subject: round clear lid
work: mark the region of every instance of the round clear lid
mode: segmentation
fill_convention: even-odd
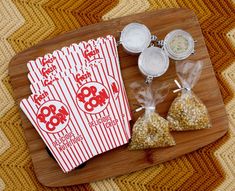
[[[167,70],[169,66],[169,58],[161,48],[155,47],[148,47],[150,48],[146,48],[140,55],[138,59],[138,65],[140,70],[145,76],[158,77],[165,73]]]
[[[179,60],[185,59],[186,58],[191,55],[194,51],[194,40],[191,35],[187,32],[183,30],[179,29],[175,30],[174,30],[167,34],[164,40],[164,49],[172,59]]]
[[[126,25],[122,31],[121,34],[120,41],[124,48],[128,51],[134,53],[139,53],[141,52],[150,45],[151,39],[151,34],[149,30],[145,25],[138,23],[131,23],[127,25]]]

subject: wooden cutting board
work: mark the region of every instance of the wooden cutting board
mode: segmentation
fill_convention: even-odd
[[[23,126],[30,151],[36,175],[41,183],[47,186],[65,186],[90,182],[131,172],[155,165],[175,158],[200,148],[215,141],[226,133],[228,126],[228,121],[224,105],[204,40],[197,18],[192,10],[184,9],[163,9],[159,10],[125,17],[80,28],[80,29],[69,32],[50,40],[44,41],[33,47],[32,47],[17,55],[12,59],[9,67],[9,71],[16,100],[18,104],[24,98],[30,95],[29,82],[27,78],[28,71],[26,65],[27,61],[34,59],[45,54],[52,51],[77,42],[111,34],[115,36],[118,40],[122,29],[125,25],[131,22],[138,22],[143,23],[151,30],[152,34],[156,34],[159,39],[163,39],[166,34],[172,30],[180,28],[191,33],[196,42],[196,53],[189,58],[192,60],[203,60],[205,64],[199,81],[193,91],[202,99],[206,106],[207,106],[213,127],[211,129],[185,132],[178,132],[172,133],[178,145],[168,148],[134,151],[128,151],[126,146],[118,148],[98,156],[88,161],[85,167],[73,171],[67,174],[63,173],[55,161],[50,157],[45,148],[44,143],[23,113],[21,112]],[[130,92],[129,84],[134,81],[143,81],[144,77],[139,72],[137,66],[137,56],[132,56],[125,53],[120,45],[119,48],[119,53],[123,77],[131,108],[136,102]],[[176,77],[174,64],[171,60],[169,71],[161,77],[154,80],[154,84],[160,81],[170,81],[172,90],[176,88],[173,81]],[[176,95],[171,91],[166,100],[156,108],[162,116],[166,116],[169,107]],[[134,122],[138,116],[134,115]]]

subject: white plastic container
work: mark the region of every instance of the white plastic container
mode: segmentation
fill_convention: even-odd
[[[169,66],[169,58],[166,54],[163,49],[156,47],[152,47],[154,46],[146,48],[139,56],[138,61],[138,66],[141,73],[146,76],[146,82],[149,83],[151,82],[153,78],[158,77],[164,74],[167,70]]]
[[[126,25],[122,31],[121,34],[120,38],[120,42],[125,50],[129,53],[133,54],[137,54],[140,53],[150,45],[151,41],[151,34],[149,30],[145,25],[138,23],[131,23],[127,25]]]
[[[185,59],[191,55],[194,51],[195,44],[194,40],[191,35],[187,32],[183,30],[179,29],[175,30],[174,30],[167,34],[164,40],[164,43],[163,48],[168,56],[173,59],[176,60],[181,60]]]

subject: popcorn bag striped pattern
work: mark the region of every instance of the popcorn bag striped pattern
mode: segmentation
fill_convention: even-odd
[[[53,155],[63,172],[68,172],[95,156],[102,153],[118,147],[127,143],[130,138],[130,129],[129,122],[131,119],[128,103],[119,65],[115,38],[110,35],[105,38],[100,38],[77,44],[73,44],[69,47],[65,47],[60,50],[55,50],[52,54],[48,54],[42,57],[28,63],[29,72],[28,76],[31,83],[32,95],[21,101],[20,106],[39,134]]]

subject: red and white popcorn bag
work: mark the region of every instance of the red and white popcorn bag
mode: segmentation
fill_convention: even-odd
[[[130,139],[130,131],[129,120],[131,120],[130,111],[125,90],[121,75],[120,67],[119,65],[116,47],[116,42],[113,36],[107,36],[107,38],[99,38],[95,41],[96,40],[91,40],[87,42],[82,42],[78,44],[74,44],[69,47],[63,48],[62,51],[54,51],[52,55],[48,54],[44,56],[46,57],[37,59],[35,63],[29,62],[28,66],[33,67],[34,65],[35,71],[29,73],[29,77],[30,81],[36,81],[42,79],[36,83],[33,83],[31,87],[32,92],[35,92],[42,88],[42,82],[43,86],[48,85],[66,75],[64,71],[71,67],[81,68],[85,68],[89,65],[99,62],[104,63],[100,66],[107,72],[108,80],[112,85],[112,88],[116,95],[119,95],[117,100],[122,113],[128,118],[128,121],[125,121],[126,126],[128,135]],[[51,73],[47,75],[48,74],[42,71],[51,71]],[[47,69],[43,68],[43,66],[47,66]],[[55,70],[51,70],[52,67]],[[119,94],[119,89],[120,91],[121,94]]]
[[[110,93],[110,89],[96,81],[89,82],[81,86],[75,82],[76,78],[71,78],[67,77],[55,82],[54,85],[47,87],[41,95],[32,95],[28,100],[24,99],[21,103],[21,107],[46,143],[63,170],[63,171],[68,172],[83,162],[96,155],[117,147],[129,142],[122,121],[122,116],[116,112],[114,99]],[[81,141],[81,145],[72,146],[62,152],[56,147],[56,143],[63,136],[64,142],[68,136],[67,134],[80,137]],[[81,153],[86,154],[82,159]],[[79,149],[79,152],[74,152]],[[65,145],[59,145],[62,147]],[[63,163],[64,160],[66,164]]]
[[[64,48],[60,51],[54,51],[53,54],[49,54],[28,63],[30,69],[29,78],[31,82],[35,82],[31,85],[31,89],[34,94],[27,99],[22,100],[21,107],[46,144],[64,172],[68,172],[93,157],[97,155],[127,143],[130,137],[129,119],[131,119],[129,107],[124,86],[122,79],[116,47],[116,43],[113,37],[109,36],[106,38],[99,38],[99,39],[72,45]]]
[[[49,90],[44,90],[43,92],[36,94],[32,95],[27,99],[23,99],[20,104],[20,106],[47,146],[50,150],[57,162],[64,172],[68,172],[91,158],[97,154],[90,138],[87,133],[83,132],[81,128],[77,128],[81,126],[76,119],[72,114],[73,110],[71,110],[68,104],[63,102],[52,94],[51,94]]]
[[[125,89],[121,74],[115,38],[108,35],[107,37],[71,45],[60,50],[55,50],[52,54],[48,54],[33,61],[27,63],[29,71],[28,77],[31,83],[30,88],[33,94],[27,99],[22,100],[20,106],[48,147],[58,163],[64,172],[68,172],[93,157],[97,155],[115,148],[127,143],[130,138],[130,124],[131,116]]]

